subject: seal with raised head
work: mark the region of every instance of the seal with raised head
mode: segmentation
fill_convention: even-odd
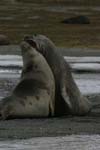
[[[4,119],[15,118],[35,117],[45,117],[52,116],[54,115],[55,101],[55,82],[53,74],[48,64],[43,56],[34,48],[30,46],[27,42],[23,41],[21,44],[22,53],[23,63],[23,68],[20,82],[18,84],[13,91],[11,95],[11,96],[4,98],[1,103],[0,106],[1,117]]]
[[[73,78],[71,73],[71,69],[69,65],[64,59],[62,55],[58,53],[57,49],[55,45],[50,39],[43,35],[36,35],[30,36],[31,35],[24,37],[25,42],[26,41],[32,46],[37,49],[37,51],[41,53],[44,56],[53,72],[55,79],[56,89],[55,98],[56,96],[55,105],[55,114],[58,115],[68,114],[77,115],[86,115],[91,109],[91,104],[87,98],[82,95]]]

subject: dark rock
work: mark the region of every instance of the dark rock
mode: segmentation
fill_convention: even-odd
[[[69,18],[62,21],[62,23],[69,24],[90,24],[90,21],[88,17],[84,16],[77,16],[75,17]]]
[[[5,35],[0,34],[0,45],[9,45],[10,43],[10,42],[7,36]]]

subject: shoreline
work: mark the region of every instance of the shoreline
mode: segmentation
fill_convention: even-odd
[[[100,56],[100,49],[98,48],[94,48],[80,47],[57,47],[57,50],[64,56],[75,56],[73,57],[77,56],[75,57],[81,56],[79,57],[84,56],[98,56],[96,57]],[[21,55],[21,50],[19,45],[7,45],[9,46],[5,45],[7,46],[3,45],[5,46],[0,46],[0,55]]]
[[[24,139],[29,139],[35,137],[54,137],[70,135],[89,135],[100,134],[100,104],[98,103],[100,98],[100,95],[96,95],[91,97],[88,96],[88,97],[92,103],[93,102],[95,101],[95,106],[91,113],[85,116],[78,116],[80,117],[75,116],[71,116],[71,115],[59,117],[47,118],[37,118],[31,119],[33,118],[27,119],[22,119],[4,120],[6,121],[0,120],[0,140],[5,140]]]

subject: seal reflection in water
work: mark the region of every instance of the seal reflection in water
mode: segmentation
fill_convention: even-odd
[[[53,74],[51,70],[44,57],[34,48],[30,46],[27,42],[23,41],[21,44],[22,53],[23,61],[23,68],[20,82],[19,83],[15,88],[12,93],[11,96],[4,98],[1,103],[0,107],[1,113],[1,117],[4,119],[13,118],[36,117],[45,117],[52,116],[54,115],[55,95],[55,83]]]
[[[39,52],[44,56],[48,63],[50,67],[51,68],[55,78],[56,90],[56,95],[55,93],[56,98],[55,107],[55,114],[58,115],[70,114],[75,115],[86,115],[91,109],[91,105],[88,99],[82,95],[75,82],[72,76],[70,67],[68,63],[64,60],[63,56],[61,56],[53,42],[50,39],[43,35],[34,35],[32,36],[27,36],[23,39],[26,41],[31,45],[36,48],[38,52]]]

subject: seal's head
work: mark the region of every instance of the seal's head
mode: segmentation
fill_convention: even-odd
[[[27,52],[28,54],[29,49],[30,51],[31,46],[32,45],[28,44],[28,42],[22,41],[20,45],[21,48],[22,56],[26,54]]]
[[[44,35],[36,34],[38,35],[35,34],[32,36],[28,35],[30,36],[26,36],[24,37],[24,41],[25,41],[31,45],[32,47],[36,48],[36,50],[43,54],[45,57],[46,55],[46,51],[49,49],[53,50],[51,49],[55,47],[55,46],[51,40],[45,36]]]
[[[20,45],[21,49],[22,56],[23,60],[23,64],[24,63],[28,61],[34,57],[37,53],[36,49],[29,44],[28,42],[24,41],[22,41]]]

